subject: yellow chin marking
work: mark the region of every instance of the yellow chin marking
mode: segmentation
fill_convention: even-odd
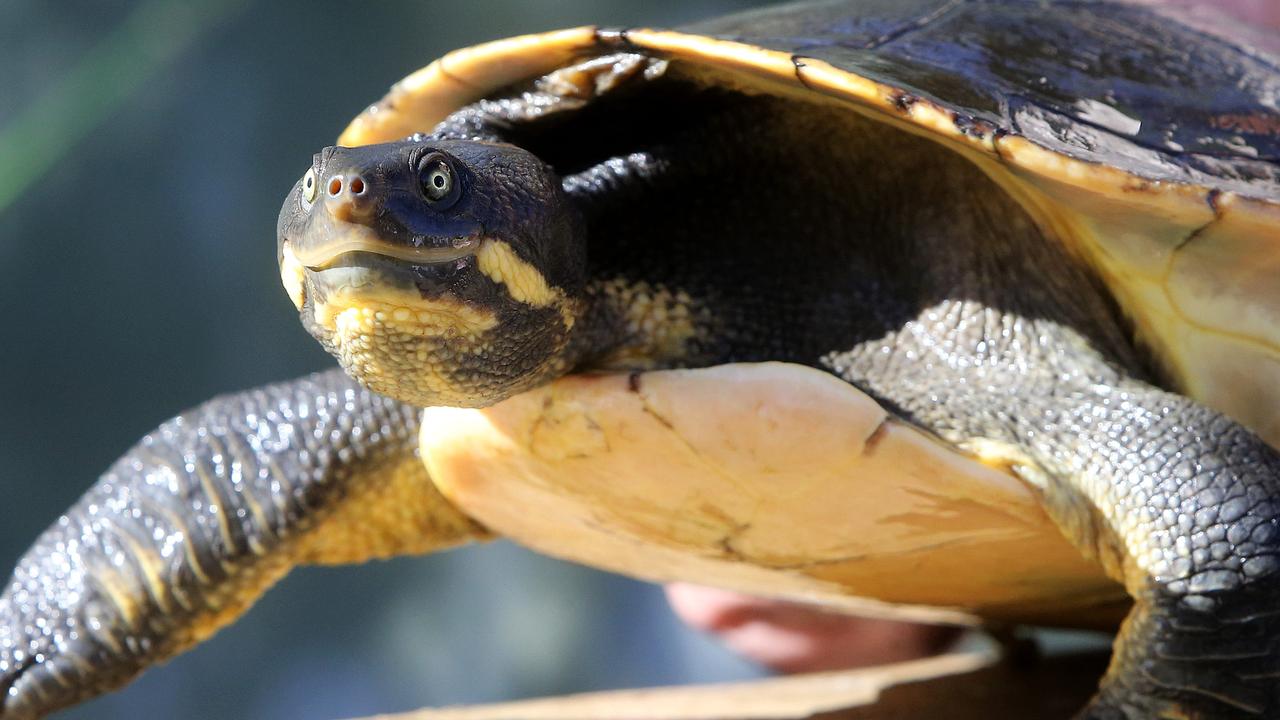
[[[290,299],[298,310],[302,309],[305,298],[305,269],[301,262],[297,259],[290,244],[286,243],[282,249],[282,256],[280,262],[280,271],[282,283]]]
[[[363,335],[371,337],[397,335],[420,337],[435,337],[463,342],[477,339],[484,332],[496,326],[497,320],[493,313],[457,302],[439,300],[414,302],[412,306],[378,299],[362,298],[357,301],[317,303],[315,308],[316,320],[333,331],[340,341]]]
[[[510,296],[520,302],[536,307],[547,307],[563,298],[563,292],[549,285],[540,271],[519,257],[507,243],[499,240],[487,239],[477,253],[478,268],[486,276],[495,282],[505,285]]]
[[[458,387],[455,372],[461,356],[485,350],[485,333],[497,325],[497,317],[491,312],[448,300],[428,301],[416,298],[398,303],[395,298],[359,297],[333,299],[315,307],[315,320],[330,330],[333,349],[343,367],[351,374],[376,391],[410,403],[423,404],[428,402],[468,404],[472,390]]]

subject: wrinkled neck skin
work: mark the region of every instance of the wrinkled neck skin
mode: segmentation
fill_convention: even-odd
[[[875,380],[886,357],[938,356],[939,363],[1030,363],[1016,353],[1053,353],[1053,364],[1083,374],[1149,378],[1107,289],[1067,247],[1043,235],[1028,215],[973,164],[931,142],[833,107],[722,92],[691,90],[688,96],[669,91],[662,99],[624,99],[598,109],[601,117],[557,131],[574,138],[576,153],[589,152],[594,143],[608,160],[564,177],[563,188],[585,218],[588,276],[564,366],[621,370],[703,366],[738,361],[791,361],[825,369],[851,380],[906,413],[891,379]],[[563,139],[552,134],[518,138],[553,166],[572,165],[574,159],[555,156]],[[959,326],[939,327],[940,312]],[[1010,346],[1014,332],[1034,333]],[[1061,337],[1061,342],[1042,343],[1045,333]]]
[[[578,370],[642,370],[756,361],[798,362],[838,374],[936,433],[950,418],[929,419],[930,407],[913,408],[922,388],[901,382],[900,373],[931,372],[922,356],[947,366],[1052,369],[1114,385],[1124,377],[1147,378],[1121,318],[1099,280],[1063,244],[1045,237],[1021,208],[973,164],[935,144],[835,107],[675,84],[656,92],[612,95],[542,126],[535,120],[490,123],[494,136],[479,143],[473,115],[499,112],[519,104],[478,105],[447,121],[421,143],[453,153],[474,175],[468,194],[432,227],[474,226],[481,241],[473,253],[403,283],[408,315],[380,280],[377,292],[344,304],[305,272],[297,299],[306,325],[352,375],[376,390],[416,405],[486,406]],[[293,237],[313,237],[285,213],[281,217],[282,269]],[[390,172],[365,172],[370,189]],[[316,162],[337,164],[345,155],[337,151]],[[387,158],[389,150],[347,152]]]

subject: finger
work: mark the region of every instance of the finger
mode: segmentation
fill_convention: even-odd
[[[716,635],[732,649],[771,668],[784,672],[809,672],[875,665],[906,660],[935,654],[954,638],[958,631],[952,628],[857,617],[828,611],[809,605],[755,597],[720,589],[678,583],[667,586],[666,593],[676,614],[693,627]]]

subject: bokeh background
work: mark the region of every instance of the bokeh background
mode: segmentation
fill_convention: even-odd
[[[0,0],[0,307],[6,311],[0,342],[0,577],[29,545],[123,450],[165,418],[215,395],[330,367],[333,363],[303,331],[276,278],[273,231],[280,201],[316,151],[392,82],[450,49],[514,34],[592,23],[672,25],[766,3],[722,0],[380,0],[369,2],[250,0]],[[416,708],[607,688],[748,678],[762,671],[677,623],[656,587],[550,560],[501,542],[437,555],[341,568],[298,569],[235,625],[124,690],[59,716],[65,718],[341,718]],[[1255,27],[1280,27],[1278,0],[1136,0],[1181,9],[1218,22],[1224,8]]]
[[[5,310],[0,346],[0,574],[5,575],[33,539],[123,451],[162,420],[211,396],[330,367],[332,362],[303,331],[276,278],[274,226],[283,194],[352,116],[399,78],[450,49],[513,34],[593,23],[673,25],[754,5],[723,0],[534,2],[390,0],[371,2],[16,0],[0,1],[0,307]],[[407,558],[355,567],[299,569],[271,592],[240,622],[120,692],[59,716],[67,718],[339,718],[437,705],[616,687],[743,678],[760,671],[678,624],[655,587],[539,557],[502,542],[424,558]]]

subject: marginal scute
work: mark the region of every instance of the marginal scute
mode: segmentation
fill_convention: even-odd
[[[1280,445],[1280,339],[1280,255],[1276,226],[1246,212],[1237,212],[1234,198],[1220,200],[1221,216],[1197,232],[1173,253],[1165,283],[1169,298],[1183,321],[1177,329],[1183,336],[1178,357],[1186,387],[1195,396],[1208,398],[1275,444]]]
[[[594,46],[596,41],[594,27],[582,27],[555,32],[520,36],[454,51],[398,82],[384,99],[359,115],[340,136],[338,145],[354,146],[393,141],[430,128],[455,109],[480,99],[498,87],[545,74],[568,63]]]

